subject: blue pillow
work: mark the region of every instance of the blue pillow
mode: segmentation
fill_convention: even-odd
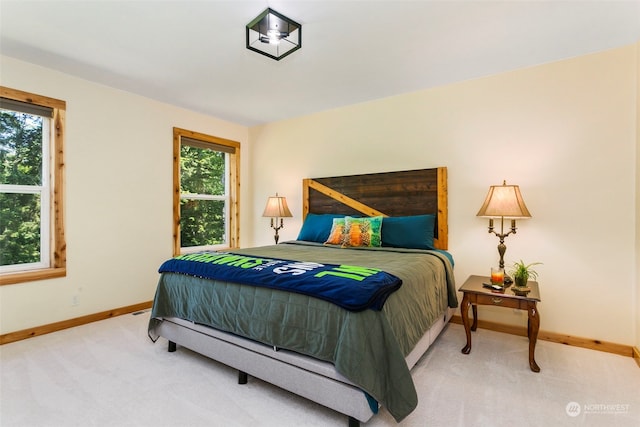
[[[333,218],[344,218],[345,214],[318,214],[308,213],[303,224],[297,239],[298,240],[323,243],[329,238],[330,233],[333,223]]]
[[[382,246],[416,249],[434,249],[434,241],[435,215],[429,214],[423,215],[397,217],[387,217],[383,218],[382,229]]]

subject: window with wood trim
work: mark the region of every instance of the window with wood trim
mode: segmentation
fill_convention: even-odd
[[[0,86],[0,284],[9,284],[66,276],[66,246],[64,230],[64,140],[66,101],[64,101]]]
[[[239,232],[239,206],[238,202],[239,188],[240,143],[174,127],[174,254],[210,249],[234,248],[238,246]]]

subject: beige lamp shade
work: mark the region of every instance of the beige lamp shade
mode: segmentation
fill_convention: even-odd
[[[506,185],[506,181],[501,185],[491,186],[484,202],[477,215],[481,217],[496,217],[519,218],[530,218],[531,216],[524,202],[518,185]]]
[[[276,196],[269,197],[266,206],[262,215],[264,217],[278,218],[289,217],[293,217],[288,207],[285,197],[278,196],[276,192]]]

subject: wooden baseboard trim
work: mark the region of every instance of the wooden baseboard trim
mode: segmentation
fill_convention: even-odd
[[[147,309],[152,307],[152,301],[141,303],[93,314],[40,326],[23,330],[0,335],[0,345],[54,332],[69,328],[86,324],[138,311]]]
[[[634,359],[639,367],[640,367],[640,349],[637,347],[633,347],[633,355]]]
[[[638,352],[636,347],[635,350],[632,346],[602,341],[593,339],[577,337],[540,330],[538,334],[538,340],[548,341],[568,345],[607,352],[629,357],[634,357],[634,351]],[[479,320],[478,325],[479,328],[522,336],[527,336],[527,331],[526,327],[515,326],[494,322]],[[451,320],[452,323],[463,324],[460,315],[454,315]]]

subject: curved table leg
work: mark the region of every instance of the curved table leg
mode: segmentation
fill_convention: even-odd
[[[461,305],[461,316],[463,325],[465,330],[467,342],[461,351],[464,354],[469,354],[471,347],[471,334],[469,316],[468,312],[470,303],[469,298],[465,292]],[[475,320],[477,318],[474,305],[474,324],[476,323]]]
[[[539,329],[540,321],[540,317],[535,303],[533,303],[528,305],[528,327],[529,349],[529,361],[530,367],[533,372],[540,372],[540,369],[535,360],[535,348]]]
[[[477,305],[472,305],[473,321],[473,322],[471,326],[471,331],[475,331],[477,330],[478,320],[477,309]]]

